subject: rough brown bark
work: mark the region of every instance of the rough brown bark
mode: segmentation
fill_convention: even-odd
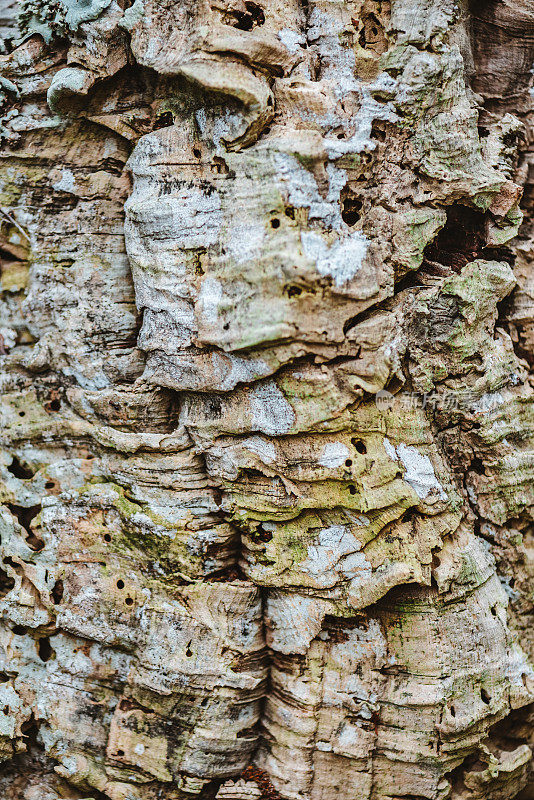
[[[532,655],[534,252],[532,210],[532,67],[534,60],[534,9],[530,0],[168,0],[21,0],[0,0],[2,148],[0,171],[0,371],[3,429],[0,470],[0,795],[8,800],[187,800],[361,800],[532,800]]]

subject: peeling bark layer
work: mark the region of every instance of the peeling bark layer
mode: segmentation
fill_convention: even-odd
[[[0,371],[3,432],[0,463],[0,791],[7,800],[215,800],[486,800],[531,799],[534,690],[532,612],[534,471],[533,426],[534,305],[532,195],[532,65],[534,61],[534,10],[529,0],[269,0],[89,0],[0,0],[2,148],[0,171]]]

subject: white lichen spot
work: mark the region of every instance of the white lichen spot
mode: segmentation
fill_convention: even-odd
[[[341,189],[345,186],[347,179],[345,171],[341,170],[330,164],[326,167],[329,180],[329,189],[325,198],[321,194],[314,175],[308,170],[292,155],[285,153],[276,153],[273,157],[279,179],[281,179],[282,188],[288,195],[289,203],[296,208],[309,208],[308,219],[320,221],[326,228],[336,230],[348,229],[341,217],[340,196]]]
[[[328,442],[323,448],[321,455],[319,459],[319,463],[326,468],[333,469],[340,467],[349,456],[350,452],[347,446],[340,442]]]
[[[472,408],[475,412],[482,413],[486,413],[505,403],[503,395],[499,392],[485,393],[477,402],[473,404]]]
[[[263,463],[270,464],[276,461],[276,449],[273,443],[258,436],[252,436],[243,441],[243,446],[250,451],[259,456]]]
[[[337,97],[341,100],[347,93],[358,90],[359,82],[355,75],[355,54],[353,49],[342,45],[343,22],[332,15],[315,6],[312,10],[308,20],[307,36],[309,41],[315,43],[320,55],[323,81],[332,81]]]
[[[288,433],[295,421],[295,414],[292,407],[288,402],[274,381],[267,381],[254,387],[251,393],[250,399],[251,419],[253,428],[268,435],[280,435]]]
[[[239,264],[252,260],[258,257],[260,253],[265,234],[264,225],[251,223],[238,225],[232,227],[229,232],[226,244],[227,253]]]
[[[1,343],[4,349],[8,350],[12,349],[15,345],[17,340],[17,331],[11,328],[7,327],[0,327],[0,337],[2,341]]]
[[[52,184],[53,188],[57,191],[62,191],[72,193],[74,193],[75,185],[75,177],[71,170],[67,169],[63,169],[61,174],[61,178]]]
[[[222,113],[218,111],[214,113],[202,108],[195,113],[196,119],[202,139],[213,142],[217,152],[221,153],[225,152],[224,144],[232,141],[243,133],[244,120],[244,116],[229,109],[225,109]]]
[[[384,438],[383,442],[386,452],[393,460],[401,462],[405,469],[404,479],[414,490],[420,499],[424,499],[432,492],[437,492],[442,500],[447,499],[447,495],[435,475],[433,466],[428,455],[422,454],[414,447],[401,443],[395,447],[388,439]]]
[[[268,376],[272,371],[263,359],[243,358],[230,354],[217,352],[213,352],[211,356],[214,372],[218,377],[218,388],[222,391],[228,391],[232,389],[239,383],[246,383]]]
[[[301,240],[306,256],[316,264],[316,268],[320,275],[332,277],[337,288],[342,286],[355,277],[361,267],[369,246],[369,241],[365,235],[358,231],[353,232],[347,237],[329,245],[322,236],[314,231],[302,231]]]
[[[394,461],[398,461],[397,451],[386,436],[383,441],[384,448],[389,457]]]
[[[134,752],[138,755],[142,755],[145,751],[145,746],[141,743],[137,743],[134,748]]]
[[[216,325],[218,321],[219,309],[223,294],[222,286],[219,281],[211,277],[206,277],[202,283],[200,290],[198,301],[202,316],[205,322],[209,325]]]
[[[398,119],[391,103],[383,104],[373,98],[369,91],[369,87],[359,86],[360,107],[353,119],[354,131],[348,138],[341,140],[335,137],[325,137],[325,149],[331,159],[336,159],[348,154],[353,154],[375,150],[377,142],[372,137],[372,125],[375,120],[394,122]]]
[[[339,525],[333,525],[319,530],[316,541],[308,546],[306,559],[299,564],[299,569],[312,577],[317,585],[325,588],[334,586],[339,579],[371,578],[372,566],[361,551],[361,543],[351,532],[349,526]]]
[[[130,32],[132,31],[137,24],[142,21],[145,12],[143,0],[135,0],[134,4],[129,8],[126,9],[121,20],[118,22],[119,26]]]
[[[305,44],[306,42],[304,35],[299,32],[289,28],[285,28],[278,32],[278,37],[282,43],[292,55],[298,52],[301,46]]]

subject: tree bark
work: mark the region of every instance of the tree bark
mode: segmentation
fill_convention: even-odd
[[[0,0],[1,161],[0,166],[0,363],[2,430],[0,465],[0,795],[8,800],[260,800],[532,800],[533,649],[534,365],[534,229],[531,217],[534,5],[524,0],[118,0]]]

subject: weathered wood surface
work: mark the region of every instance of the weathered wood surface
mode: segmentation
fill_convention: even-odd
[[[534,7],[531,0],[162,0],[21,0],[0,0],[1,206],[0,361],[2,444],[0,455],[0,795],[8,800],[186,800],[409,800],[532,800],[533,616],[534,228],[531,216]]]

